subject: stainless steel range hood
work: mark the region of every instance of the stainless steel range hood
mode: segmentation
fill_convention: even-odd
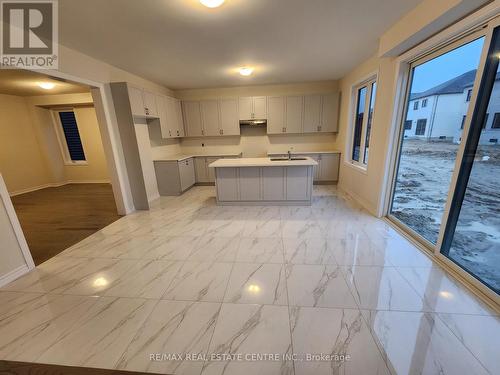
[[[253,119],[251,120],[240,120],[240,126],[244,126],[261,127],[266,127],[267,125],[267,120],[265,119]]]

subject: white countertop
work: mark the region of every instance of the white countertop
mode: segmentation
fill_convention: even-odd
[[[297,166],[315,166],[319,164],[312,159],[308,157],[304,158],[307,160],[289,160],[271,161],[270,158],[263,157],[261,158],[244,158],[224,159],[220,159],[211,163],[209,167],[213,168],[236,167],[258,167]]]
[[[232,157],[237,158],[241,156],[241,152],[239,153],[228,153],[206,154],[194,154],[182,155],[178,155],[166,156],[168,157],[154,159],[153,161],[159,161],[157,162],[164,161],[182,161],[190,158],[203,157]]]
[[[330,150],[328,151],[292,151],[291,154],[294,155],[300,155],[319,154],[339,154],[342,152],[335,150]],[[283,151],[285,152],[268,152],[267,154],[268,156],[281,155],[286,155],[288,151]]]

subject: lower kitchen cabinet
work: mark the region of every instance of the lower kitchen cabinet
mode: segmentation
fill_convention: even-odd
[[[159,192],[161,196],[181,195],[181,194],[195,184],[195,173],[194,158],[189,158],[181,161],[155,161],[154,163]]]

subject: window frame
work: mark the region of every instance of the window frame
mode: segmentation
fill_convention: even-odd
[[[378,78],[378,72],[374,72],[351,86],[351,91],[349,127],[349,142],[346,142],[346,149],[344,163],[366,174],[369,162],[365,163],[365,155],[367,128],[372,96],[373,84],[377,84]],[[364,106],[364,114],[362,123],[360,148],[359,155],[359,161],[353,159],[354,143],[356,121],[359,96],[359,91],[366,86],[366,96]],[[376,97],[378,93],[378,88],[377,86],[375,93],[372,117],[372,124],[371,125],[370,140],[373,133],[373,122],[375,115],[377,101]]]
[[[72,160],[69,151],[59,114],[61,112],[73,112],[76,120],[77,125],[80,135],[80,140],[82,144],[82,147],[85,153],[85,146],[82,139],[80,130],[78,117],[77,112],[74,107],[61,107],[63,108],[52,109],[51,112],[52,120],[59,146],[64,165],[67,166],[84,166],[88,165],[88,160]]]
[[[417,119],[415,131],[415,136],[421,136],[425,137],[427,128],[427,118],[423,118],[421,119]],[[421,134],[420,135],[419,131],[422,127],[420,124],[422,124],[423,122],[423,133]],[[419,124],[420,125],[420,129],[419,128]]]
[[[422,103],[421,108],[425,108],[427,107],[428,99],[426,98],[422,100]]]
[[[492,123],[490,129],[487,129],[488,130],[493,130],[497,131],[500,130],[500,126],[498,127],[494,127],[495,124],[497,119],[500,119],[500,112],[495,112],[493,118]],[[488,116],[487,115],[486,120],[485,125],[487,125]],[[486,129],[487,128],[484,128],[482,129]],[[486,114],[488,115],[490,114]],[[499,122],[500,124],[500,121]]]

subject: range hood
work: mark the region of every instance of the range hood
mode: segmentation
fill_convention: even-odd
[[[240,120],[240,125],[251,126],[256,126],[263,127],[267,126],[267,120],[265,119],[253,119],[251,120]]]

